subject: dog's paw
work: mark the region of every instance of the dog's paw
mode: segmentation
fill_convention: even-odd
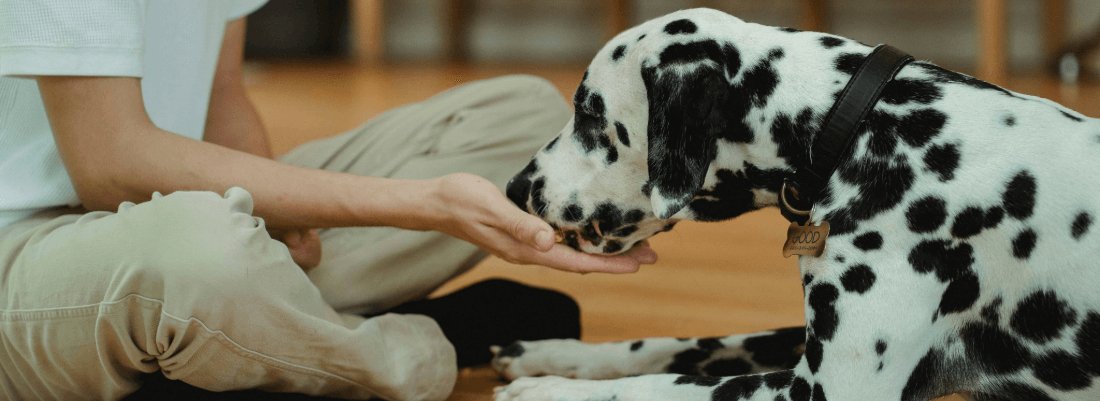
[[[548,377],[528,377],[520,378],[508,385],[495,388],[495,401],[609,401],[617,399],[613,390],[614,386],[609,382],[567,379],[562,377],[546,376]]]
[[[503,378],[509,381],[524,377],[547,376],[559,376],[571,378],[589,378],[587,374],[578,375],[578,371],[587,372],[581,364],[590,359],[592,355],[585,355],[583,350],[587,345],[575,340],[542,340],[544,341],[517,342],[502,348],[498,346],[490,348],[494,355],[491,365]]]

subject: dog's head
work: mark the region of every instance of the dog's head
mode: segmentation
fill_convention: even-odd
[[[744,170],[720,170],[714,162],[719,153],[719,138],[732,145],[751,142],[752,134],[742,121],[752,97],[732,85],[741,72],[741,57],[733,45],[707,29],[730,29],[729,25],[745,23],[726,14],[710,10],[687,10],[656,19],[618,35],[600,50],[590,65],[574,97],[575,116],[508,185],[507,194],[513,202],[562,230],[566,244],[588,253],[618,253],[684,219],[709,220],[728,218],[758,206]],[[720,213],[712,213],[715,208],[726,208]]]

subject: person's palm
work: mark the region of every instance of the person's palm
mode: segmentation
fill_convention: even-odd
[[[636,272],[641,264],[650,264],[656,262],[656,254],[643,242],[622,255],[608,256],[585,254],[563,245],[554,243],[555,234],[550,225],[538,218],[522,211],[513,204],[490,181],[475,175],[459,173],[441,177],[440,196],[445,215],[449,216],[438,230],[472,243],[509,262],[519,264],[537,264],[561,270],[582,273],[595,272],[618,273]]]

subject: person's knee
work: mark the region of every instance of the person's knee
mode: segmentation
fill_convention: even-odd
[[[253,264],[265,263],[265,259],[282,258],[279,247],[269,238],[262,220],[252,216],[252,200],[250,194],[239,188],[232,188],[223,196],[210,192],[177,192],[137,205],[122,205],[117,216],[123,228],[118,231],[125,232],[123,241],[129,250],[117,256],[121,259],[122,274],[131,276],[143,286],[181,287],[196,290],[223,292],[238,292],[247,287],[240,284],[247,279]]]

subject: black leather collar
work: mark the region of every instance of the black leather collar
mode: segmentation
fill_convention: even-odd
[[[859,127],[879,99],[881,92],[887,83],[891,81],[900,69],[912,61],[913,57],[889,45],[879,45],[865,59],[848,83],[826,117],[821,129],[810,148],[810,165],[797,166],[794,176],[785,180],[780,192],[779,206],[784,217],[793,222],[804,224],[809,218],[810,210],[830,178],[842,161],[849,157]]]

